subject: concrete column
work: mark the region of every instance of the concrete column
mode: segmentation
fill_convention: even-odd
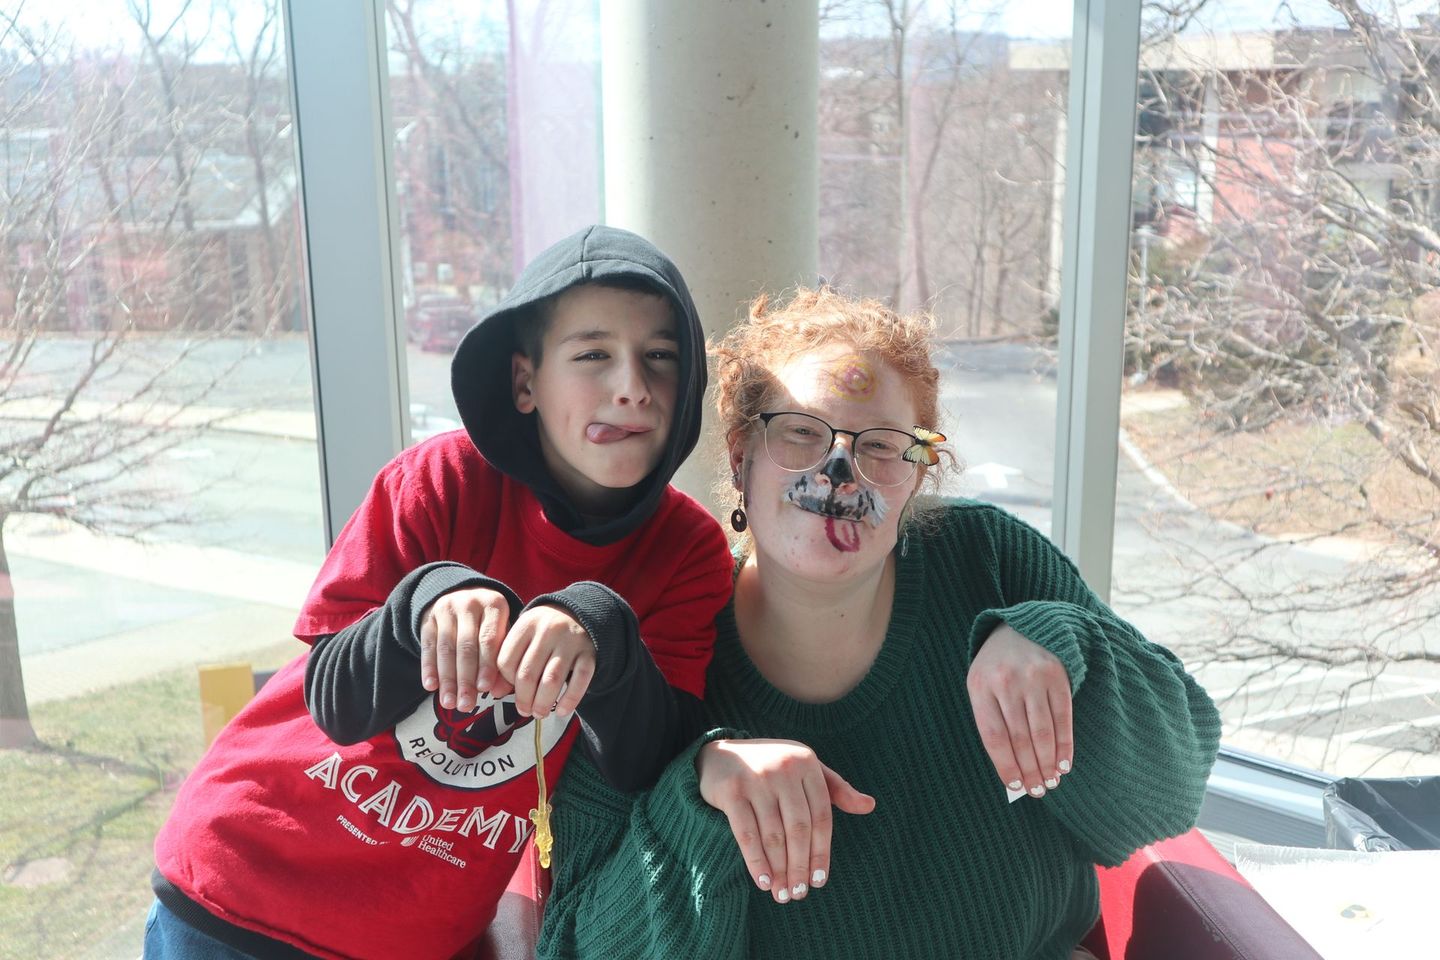
[[[605,222],[645,235],[677,262],[687,279],[709,335],[723,333],[758,291],[780,292],[799,283],[814,284],[818,267],[818,2],[812,0],[603,0],[601,15]],[[676,484],[726,516],[734,506],[728,494],[718,502],[711,496],[717,474],[718,441],[707,414],[706,440],[676,478]]]

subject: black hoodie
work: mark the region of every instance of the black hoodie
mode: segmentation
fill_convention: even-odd
[[[523,271],[510,294],[465,335],[452,362],[452,388],[468,435],[487,462],[534,490],[550,521],[575,538],[600,546],[620,540],[651,517],[674,473],[698,441],[706,376],[703,330],[689,292],[676,266],[649,242],[631,232],[594,225],[548,248]],[[515,323],[536,321],[538,301],[584,282],[638,278],[669,297],[675,312],[680,370],[670,434],[659,465],[635,489],[635,496],[623,513],[589,528],[547,470],[540,451],[535,416],[518,413],[511,395],[511,358],[517,347]],[[692,694],[669,686],[640,639],[636,617],[622,597],[600,583],[582,582],[528,602],[563,607],[588,631],[596,646],[596,672],[578,710],[587,751],[613,786],[628,791],[650,786],[665,764],[701,732],[700,701]],[[306,700],[313,719],[335,742],[356,743],[390,728],[428,693],[421,687],[419,636],[423,613],[441,594],[484,586],[502,593],[511,604],[511,624],[525,607],[507,585],[456,562],[439,562],[422,565],[395,586],[385,604],[334,635],[315,639],[306,666]]]
[[[457,349],[452,365],[452,391],[466,430],[480,453],[494,466],[533,490],[551,523],[578,539],[596,546],[616,542],[650,518],[673,475],[698,442],[706,384],[704,334],[694,304],[677,267],[653,245],[634,233],[607,226],[591,226],[551,246],[526,267],[508,295],[467,333]],[[638,278],[670,299],[678,332],[679,379],[669,438],[659,465],[637,488],[627,512],[590,528],[583,526],[578,513],[548,471],[541,456],[535,414],[519,414],[512,399],[511,358],[516,349],[515,324],[536,322],[538,302],[584,282]]]

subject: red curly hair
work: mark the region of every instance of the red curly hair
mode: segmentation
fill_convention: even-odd
[[[878,358],[896,370],[908,385],[919,425],[938,431],[939,409],[939,372],[930,358],[934,323],[928,314],[901,316],[878,300],[848,296],[827,286],[815,289],[801,287],[783,307],[772,308],[769,297],[763,293],[750,304],[749,316],[710,348],[716,362],[717,409],[726,441],[734,441],[776,402],[781,388],[773,372],[797,356],[818,348],[838,343]]]

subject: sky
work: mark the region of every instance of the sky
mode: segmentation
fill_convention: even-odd
[[[128,0],[6,0],[5,12],[18,13],[22,22],[31,25],[42,20],[61,22],[82,48],[112,48],[119,37],[132,38],[135,30],[127,11]],[[1073,21],[1072,0],[975,0],[960,21],[961,28],[1004,33],[1016,38],[1063,39],[1069,35]],[[1295,20],[1309,26],[1332,26],[1340,22],[1325,0],[1212,0],[1198,21],[1197,28],[1220,32],[1266,30]],[[505,37],[506,0],[421,0],[422,20],[433,29],[458,32],[479,46]],[[211,16],[212,0],[193,0],[182,27],[196,36],[204,36],[209,26],[224,27],[223,15]],[[241,35],[254,32],[259,22],[259,0],[232,0]],[[851,30],[876,34],[886,30],[883,20],[875,15],[826,26],[825,35]],[[1418,12],[1440,12],[1440,0],[1399,0],[1400,16],[1410,22]],[[223,31],[217,29],[201,47],[201,60],[224,57]],[[150,0],[156,22],[163,22],[183,6],[184,0]],[[543,8],[546,0],[511,0],[518,10]],[[938,14],[945,8],[944,0],[911,0]],[[1368,6],[1388,11],[1391,0],[1361,0]],[[598,0],[602,17],[605,0]]]

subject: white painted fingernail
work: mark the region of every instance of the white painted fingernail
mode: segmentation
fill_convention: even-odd
[[[790,899],[790,892],[788,888],[781,887],[776,894],[777,900],[781,903],[787,903]]]
[[[1037,798],[1042,797],[1045,793],[1044,787],[1040,785],[1037,785],[1030,788],[1029,792],[1032,796]]]
[[[811,886],[821,886],[826,882],[827,876],[826,872],[822,869],[817,869],[812,873]]]
[[[1069,772],[1071,768],[1071,762],[1068,760],[1061,760],[1058,765],[1061,772],[1064,773]]]
[[[1019,779],[1012,781],[1007,785],[1010,790],[1022,790],[1022,783]]]
[[[1058,785],[1059,781],[1057,780],[1059,779],[1052,778],[1045,780],[1045,787],[1049,789],[1055,789]]]
[[[804,897],[808,890],[807,885],[803,882],[793,885],[792,894],[796,899]]]

